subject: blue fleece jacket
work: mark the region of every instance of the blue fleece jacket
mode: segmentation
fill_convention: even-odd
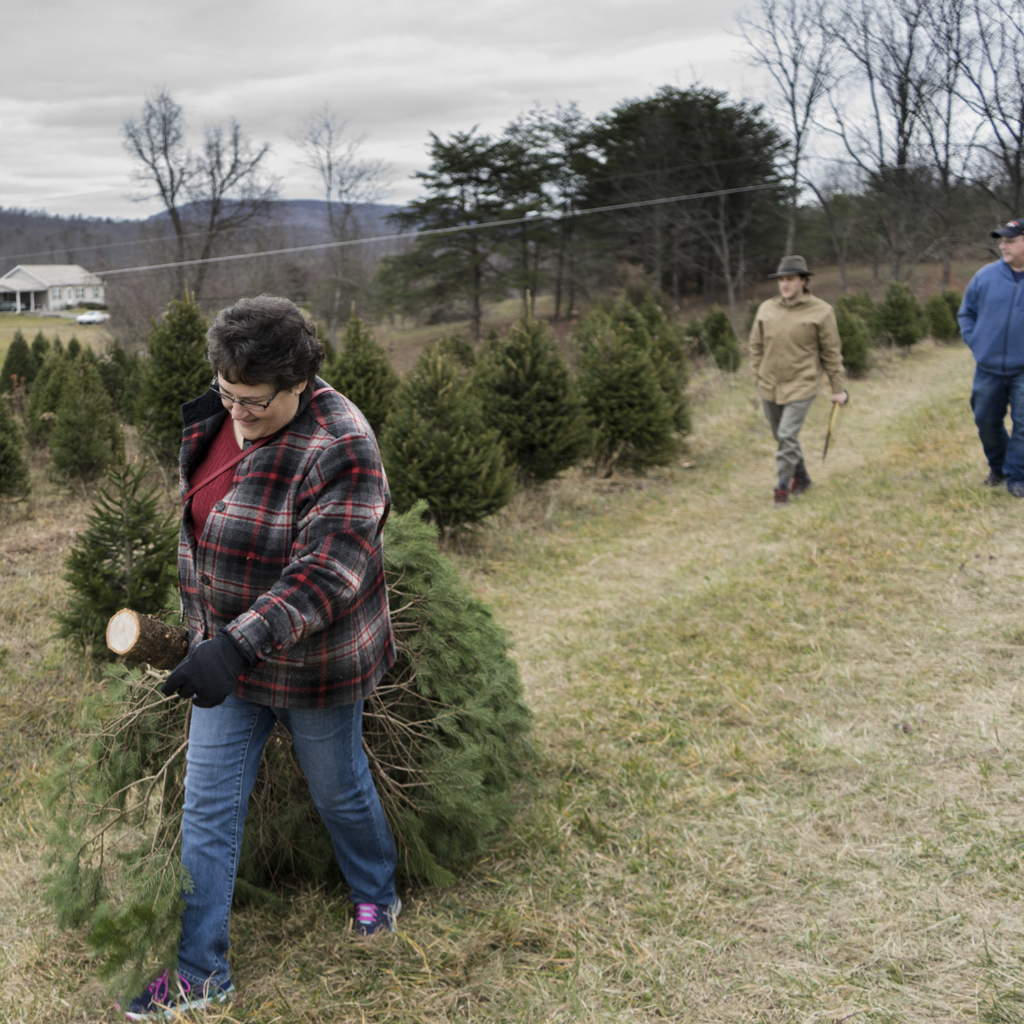
[[[1024,371],[1024,281],[1017,283],[1009,266],[1003,259],[980,269],[973,277],[966,290],[958,315],[962,336],[971,350],[978,365],[992,373],[1013,374]]]

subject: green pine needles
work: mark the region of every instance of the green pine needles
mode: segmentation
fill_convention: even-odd
[[[475,383],[480,392],[486,424],[499,432],[523,483],[536,484],[551,479],[581,459],[587,448],[587,426],[584,411],[567,366],[545,324],[531,318],[515,324],[504,339],[491,345],[475,364]]]
[[[323,376],[336,389],[352,401],[365,416],[375,434],[379,435],[391,409],[400,383],[398,376],[392,367],[386,353],[360,319],[353,314],[350,318],[337,353],[324,365]]]
[[[22,435],[7,399],[0,395],[0,499],[17,500],[24,498],[30,493],[30,472],[24,455]]]
[[[514,473],[498,431],[486,425],[480,398],[461,366],[432,347],[421,356],[396,395],[395,404],[381,436],[381,451],[396,510],[407,511],[418,501],[424,501],[434,522],[445,537],[487,517],[508,503],[515,487]]]
[[[109,471],[105,485],[99,488],[87,518],[88,528],[80,535],[65,562],[65,580],[72,587],[68,609],[58,614],[59,636],[73,638],[97,657],[112,657],[104,644],[107,621],[117,611],[126,607],[145,614],[161,614],[174,600],[172,589],[176,581],[177,516],[173,513],[159,513],[159,488],[146,486],[146,465],[129,466],[120,464]]]
[[[207,389],[211,375],[211,369],[205,357],[207,324],[194,297],[186,291],[184,298],[171,301],[163,318],[154,322],[147,339],[148,357],[144,365],[136,421],[142,429],[152,452],[162,463],[176,463],[181,444],[182,426],[180,409],[182,404],[194,398]]]
[[[375,780],[398,843],[402,876],[436,884],[451,882],[456,872],[480,854],[511,815],[511,785],[533,758],[529,737],[531,722],[507,635],[461,580],[452,562],[438,550],[436,529],[425,521],[419,504],[404,515],[391,515],[385,534],[386,570],[399,657],[365,708],[364,731]],[[187,704],[159,695],[162,674],[112,667],[103,692],[85,701],[82,735],[63,751],[49,787],[51,870],[46,879],[47,895],[63,927],[88,927],[88,941],[102,962],[102,974],[120,991],[137,989],[157,967],[174,962],[181,906],[179,831],[182,804]],[[313,883],[336,884],[340,879],[328,836],[316,814],[286,738],[274,734],[268,744],[248,818],[239,874],[239,896],[256,895],[275,882],[296,876]]]

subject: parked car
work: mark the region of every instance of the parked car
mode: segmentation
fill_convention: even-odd
[[[18,305],[16,301],[12,300],[4,300],[0,302],[0,311],[18,311]]]
[[[104,322],[110,318],[109,314],[98,310],[89,310],[76,316],[76,322],[80,324],[96,324]]]

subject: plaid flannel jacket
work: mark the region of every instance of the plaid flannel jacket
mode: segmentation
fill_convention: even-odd
[[[334,390],[312,398],[313,388],[306,387],[295,417],[282,431],[235,464],[228,493],[212,510],[201,536],[194,535],[189,498],[185,500],[178,559],[182,603],[193,645],[226,627],[255,664],[243,673],[237,694],[257,704],[297,708],[334,707],[365,698],[396,659],[384,577],[382,534],[391,499],[374,434],[357,408]],[[180,459],[181,497],[188,495],[190,475],[227,415],[218,397],[209,393],[183,406],[184,431]]]

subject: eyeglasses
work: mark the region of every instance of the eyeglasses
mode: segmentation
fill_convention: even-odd
[[[235,398],[228,395],[221,391],[216,377],[211,381],[210,390],[215,394],[225,403],[239,405],[246,408],[257,408],[266,410],[283,388],[275,390],[269,398],[265,401],[249,398]]]

